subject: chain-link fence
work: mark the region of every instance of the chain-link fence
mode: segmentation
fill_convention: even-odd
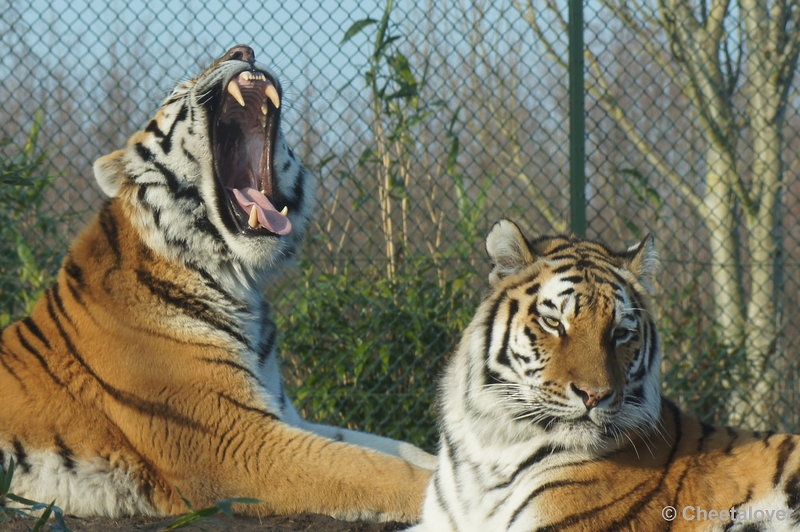
[[[570,193],[567,2],[544,0],[487,2],[399,2],[391,8],[385,34],[380,31],[387,4],[319,2],[248,3],[37,1],[0,1],[0,93],[4,164],[22,176],[57,175],[53,185],[17,187],[4,181],[0,304],[3,324],[24,313],[50,279],[68,243],[92,215],[101,199],[91,174],[92,160],[117,148],[152,115],[170,89],[237,42],[252,44],[258,59],[280,71],[286,91],[284,125],[291,143],[320,180],[319,208],[298,268],[273,290],[288,381],[305,415],[325,422],[363,428],[433,447],[436,438],[432,403],[439,369],[474,310],[488,271],[481,240],[499,217],[515,219],[530,234],[570,230]],[[586,234],[622,248],[654,232],[663,264],[656,297],[665,352],[665,390],[685,408],[709,420],[785,430],[800,427],[798,361],[800,182],[797,52],[800,47],[798,1],[706,2],[591,0],[584,4]],[[357,34],[344,36],[355,22],[369,19]]]

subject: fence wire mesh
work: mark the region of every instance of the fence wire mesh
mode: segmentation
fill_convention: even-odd
[[[0,259],[0,326],[23,315],[51,281],[68,244],[103,201],[92,177],[91,164],[98,157],[122,146],[129,135],[144,126],[173,86],[240,41],[255,47],[257,59],[276,68],[286,89],[284,127],[291,144],[319,178],[318,209],[298,268],[272,289],[287,378],[302,413],[315,420],[378,432],[435,448],[434,398],[439,370],[475,309],[488,270],[482,244],[485,233],[501,216],[516,220],[530,235],[570,230],[567,57],[567,5],[549,0],[487,2],[281,2],[132,2],[4,0],[0,3],[0,120],[3,140],[3,219]],[[791,431],[798,428],[798,314],[800,118],[796,64],[800,44],[797,2],[716,2],[714,10],[704,2],[590,0],[584,3],[587,234],[622,249],[653,232],[663,263],[655,298],[664,346],[664,388],[681,406],[707,420]],[[378,43],[379,22],[391,6],[384,42]],[[374,21],[346,39],[346,30],[367,19]]]

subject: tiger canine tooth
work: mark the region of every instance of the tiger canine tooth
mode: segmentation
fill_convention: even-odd
[[[258,226],[257,207],[253,204],[251,211],[249,219],[249,226],[254,229]]]
[[[265,94],[271,101],[276,108],[280,108],[280,100],[276,89],[273,84],[268,84],[265,89]]]
[[[243,107],[245,106],[245,100],[244,100],[238,84],[236,81],[233,80],[228,84],[227,89],[228,93]]]
[[[288,215],[288,206],[285,206],[280,213],[281,215],[286,216]]]
[[[268,109],[266,103],[264,103],[263,105],[262,103],[261,110],[263,115],[267,115],[268,113]]]

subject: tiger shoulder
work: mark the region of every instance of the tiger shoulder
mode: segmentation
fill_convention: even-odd
[[[428,486],[422,521],[413,532],[631,531],[800,531],[800,435],[752,432],[707,424],[687,415],[660,394],[662,350],[650,297],[658,264],[652,236],[620,253],[593,241],[563,235],[526,238],[515,224],[504,219],[493,226],[485,244],[492,264],[489,293],[480,304],[444,374],[439,391],[441,437],[438,466]]]
[[[56,280],[27,317],[0,332],[0,465],[6,470],[16,462],[10,493],[37,501],[54,502],[68,514],[79,516],[169,515],[187,512],[183,496],[199,509],[233,497],[258,499],[260,504],[235,506],[235,510],[255,515],[313,512],[345,519],[417,521],[433,458],[412,445],[359,432],[313,424],[301,418],[283,389],[274,322],[265,288],[297,252],[314,210],[314,179],[287,144],[282,130],[283,90],[276,74],[256,60],[252,47],[238,44],[196,77],[178,84],[143,130],[134,134],[124,148],[99,159],[94,166],[95,178],[108,200],[71,246]]]

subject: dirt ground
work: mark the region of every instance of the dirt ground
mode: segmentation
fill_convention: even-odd
[[[397,523],[378,523],[348,522],[339,521],[326,516],[311,514],[259,518],[239,517],[229,518],[221,514],[208,520],[180,530],[192,530],[246,532],[256,531],[265,532],[390,532],[405,530],[409,525]],[[114,531],[135,532],[160,532],[173,518],[164,519],[139,517],[121,519],[99,518],[90,518],[82,519],[65,517],[66,526],[74,532],[110,532]],[[32,528],[34,521],[23,522],[16,520],[0,524],[1,532],[27,532],[26,524]]]

